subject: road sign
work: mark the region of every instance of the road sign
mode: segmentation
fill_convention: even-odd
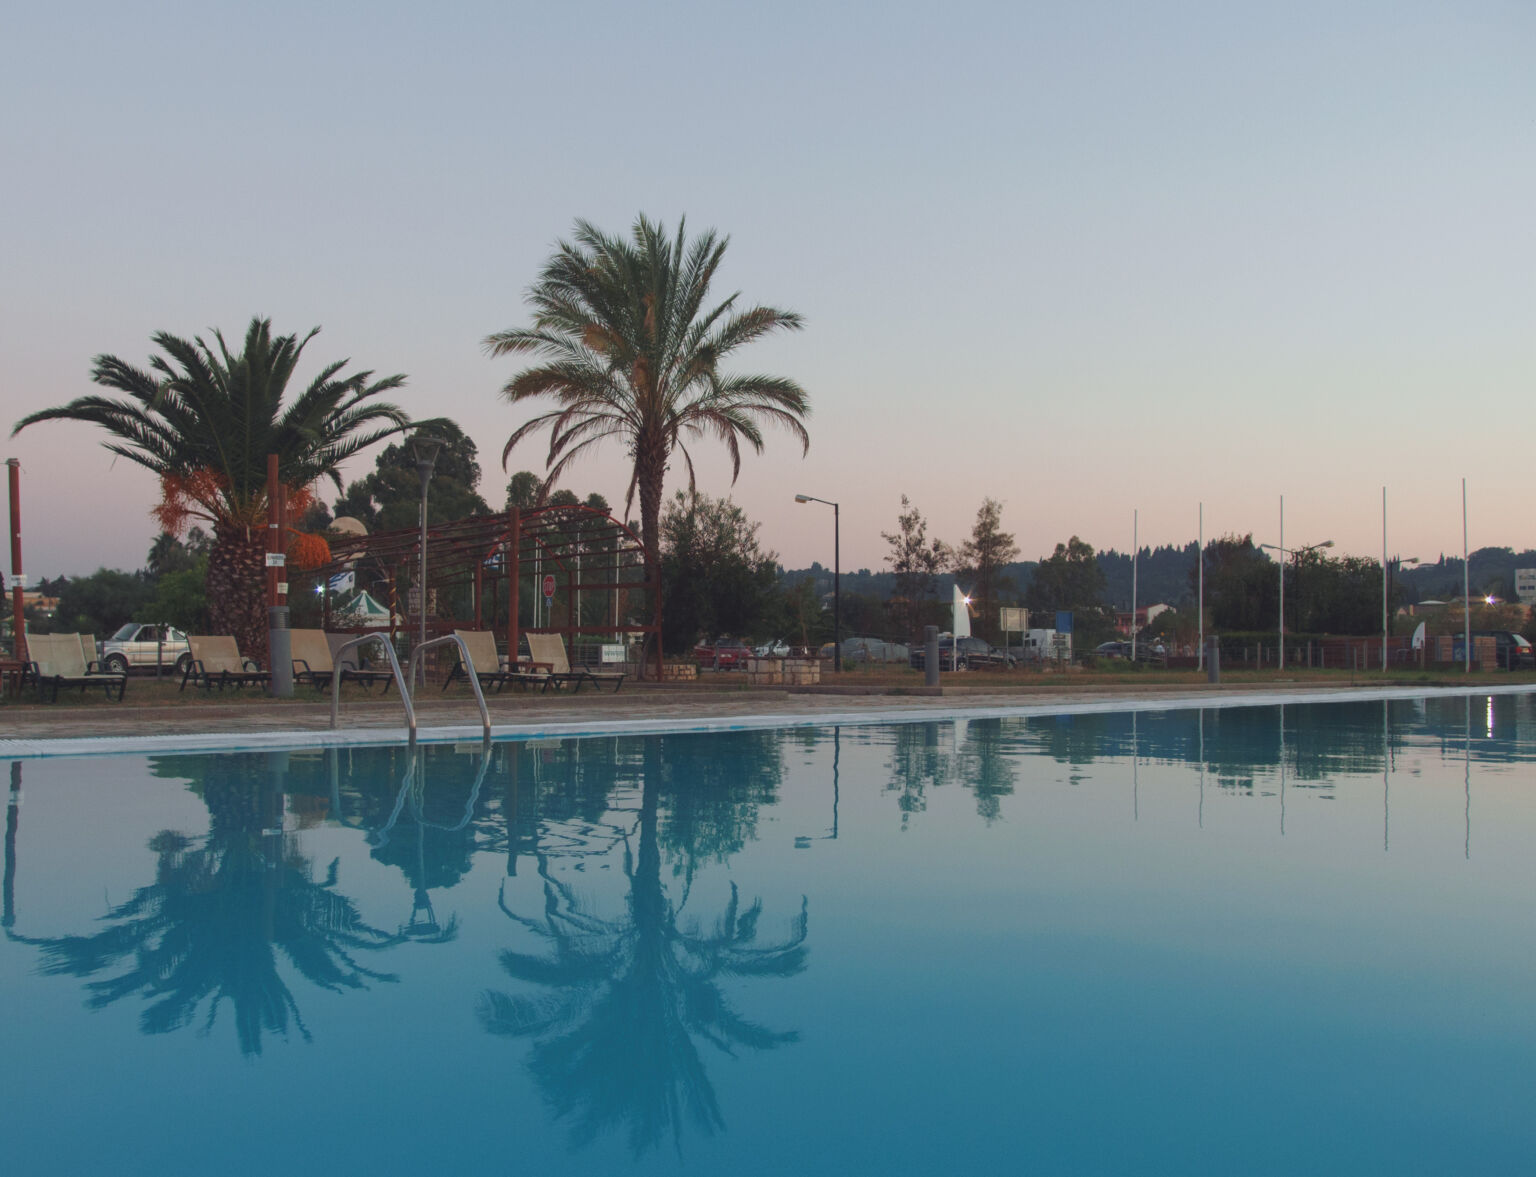
[[[552,599],[555,594],[555,588],[556,584],[555,577],[551,574],[546,574],[543,578],[542,586],[544,596],[548,599]]]

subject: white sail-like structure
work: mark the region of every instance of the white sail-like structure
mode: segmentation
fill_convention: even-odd
[[[968,603],[968,598],[956,584],[953,589],[953,616],[952,631],[955,638],[970,637],[971,633]]]

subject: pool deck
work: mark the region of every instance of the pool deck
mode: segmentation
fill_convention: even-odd
[[[870,693],[867,688],[825,687],[818,690],[680,690],[637,684],[612,692],[547,695],[501,694],[486,698],[495,738],[535,738],[1061,714],[1125,710],[1148,711],[1371,699],[1530,692],[1536,685],[1525,683],[1466,686],[1334,686],[1303,683],[1225,686],[1142,684],[1043,685],[1011,689],[945,686],[942,694]],[[226,702],[202,700],[128,707],[101,703],[0,709],[0,757],[352,745],[401,742],[409,735],[398,697],[344,698],[338,729],[331,730],[330,701],[267,700],[246,695]],[[476,703],[466,695],[433,699],[429,690],[415,704],[420,741],[461,741],[481,738],[483,731]]]

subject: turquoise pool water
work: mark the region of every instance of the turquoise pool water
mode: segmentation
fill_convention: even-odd
[[[0,1135],[6,1172],[148,1174],[596,1173],[1516,1174],[1533,1171],[1536,1056],[1536,697],[1512,696],[706,734],[390,749],[13,761],[7,814],[0,982]]]

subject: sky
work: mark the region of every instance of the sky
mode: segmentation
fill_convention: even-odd
[[[1282,494],[1287,547],[1333,540],[1339,553],[1381,556],[1385,487],[1389,552],[1428,560],[1462,549],[1461,478],[1467,478],[1470,546],[1536,547],[1530,407],[1536,363],[1536,5],[1520,2],[1075,3],[819,4],[223,3],[3,3],[0,45],[0,387],[8,422],[87,393],[93,355],[147,363],[153,332],[240,338],[254,314],[291,333],[319,326],[301,382],[330,360],[409,378],[396,400],[412,416],[452,416],[479,446],[485,498],[499,505],[508,472],[543,468],[544,444],[528,441],[500,468],[505,438],[532,413],[499,398],[518,362],[484,355],[485,335],[530,322],[523,294],[577,217],[623,233],[639,214],[731,237],[716,291],[802,313],[806,327],[738,352],[736,369],[788,375],[808,390],[810,451],[776,433],[732,485],[724,451],[705,441],[694,450],[701,491],[734,497],[787,567],[832,563],[832,513],[796,492],[840,502],[841,566],[881,569],[904,493],[948,543],[965,539],[984,497],[996,498],[1026,560],[1075,534],[1104,550],[1188,541],[1233,532],[1276,543]],[[33,425],[6,446],[21,461],[24,563],[30,578],[141,566],[154,536],[155,479],[106,451],[92,425]],[[622,504],[630,472],[619,443],[574,468],[564,485]],[[349,480],[373,467],[369,450],[343,469]]]

